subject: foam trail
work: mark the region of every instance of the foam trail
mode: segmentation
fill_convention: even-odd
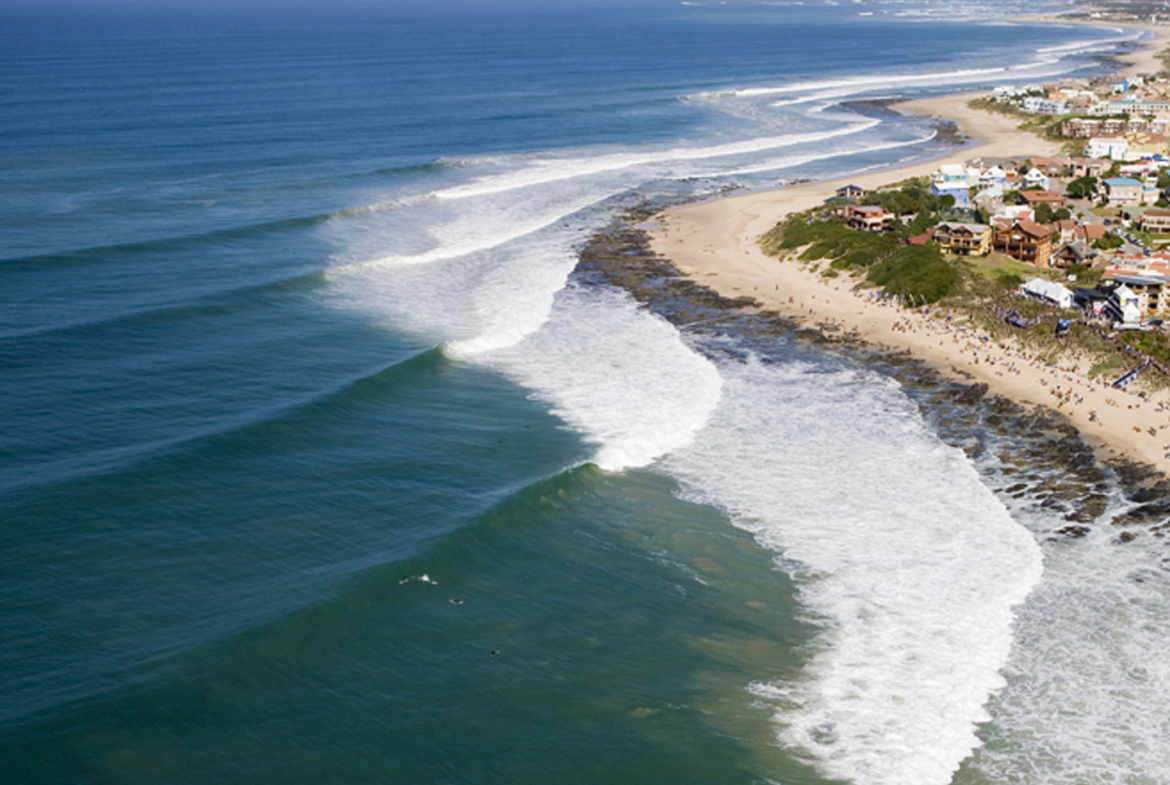
[[[600,183],[567,195],[548,195],[545,202],[538,205],[524,200],[487,204],[475,209],[465,209],[455,220],[432,227],[430,233],[435,243],[434,247],[420,253],[388,256],[340,265],[331,269],[331,274],[347,274],[369,268],[433,264],[495,249],[553,226],[567,217],[625,190],[628,186]]]
[[[802,369],[750,363],[723,366],[725,394],[706,427],[687,448],[663,461],[662,468],[680,479],[687,498],[720,506],[762,543],[782,554],[781,564],[796,576],[812,622],[822,627],[801,679],[752,685],[760,699],[775,703],[779,739],[786,747],[804,753],[829,777],[873,785],[944,785],[979,742],[975,726],[987,718],[987,699],[1005,684],[1000,672],[1011,651],[1013,610],[1041,577],[1041,559],[1035,542],[985,487],[963,454],[938,442],[894,383],[853,372],[810,373]]]
[[[1170,624],[1170,562],[1164,542],[1139,525],[1124,529],[1136,538],[1127,544],[1117,541],[1118,528],[1107,524],[1128,505],[1118,498],[1084,538],[1053,537],[1052,532],[1069,524],[1062,515],[1039,505],[1037,500],[1022,500],[1014,514],[1046,544],[1045,577],[1019,610],[1018,637],[1005,672],[1009,686],[991,703],[992,721],[985,732],[987,743],[974,757],[971,767],[988,782],[1033,782],[1048,785],[1106,785],[1110,783],[1162,783],[1170,780],[1170,662],[1161,656]]]
[[[539,330],[508,349],[477,355],[476,360],[499,370],[550,404],[553,411],[599,446],[593,462],[609,472],[643,465],[687,444],[704,425],[720,397],[722,382],[714,365],[685,346],[676,328],[637,306],[628,294],[606,289],[583,290],[570,286],[559,293],[552,314]]]
[[[692,97],[698,99],[748,98],[799,93],[815,93],[820,96],[840,98],[878,88],[950,85],[984,81],[991,76],[1013,77],[1052,66],[1065,56],[1094,50],[1132,40],[1135,36],[1125,36],[1115,39],[1104,39],[1049,47],[1036,51],[1037,55],[1059,55],[1059,57],[1042,57],[1029,63],[918,74],[892,74],[799,82],[781,86],[735,89],[698,94]],[[775,102],[775,107],[794,102]]]
[[[956,81],[972,81],[989,75],[1005,73],[1011,69],[1007,65],[989,68],[973,69],[925,74],[854,77],[837,80],[825,80],[795,83],[790,85],[732,90],[716,93],[698,94],[695,98],[730,97],[754,97],[832,89],[844,89],[850,92],[856,92],[877,87],[907,86],[923,84],[948,83]]]
[[[471,360],[479,355],[514,345],[536,331],[544,324],[552,310],[556,293],[561,290],[577,262],[576,255],[559,236],[549,242],[540,243],[525,250],[528,257],[539,259],[538,264],[501,264],[494,267],[470,295],[480,328],[476,337],[450,342],[446,348],[448,355],[456,359]]]
[[[495,194],[563,180],[616,171],[646,165],[700,160],[756,153],[831,139],[861,133],[879,124],[878,119],[851,123],[840,128],[812,133],[765,137],[705,147],[689,148],[673,148],[656,152],[605,155],[588,158],[568,158],[536,163],[514,172],[480,178],[469,183],[436,192],[434,197],[442,199],[461,199]]]
[[[920,138],[874,145],[847,150],[833,150],[822,153],[767,160],[759,163],[730,169],[697,173],[693,176],[702,177],[734,176],[781,170],[818,161],[834,159],[922,144],[930,141],[938,136],[937,132],[934,131]]]

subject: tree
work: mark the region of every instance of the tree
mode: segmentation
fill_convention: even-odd
[[[1109,250],[1118,248],[1125,244],[1121,237],[1113,234],[1107,234],[1103,237],[1093,242],[1093,247],[1100,250]]]
[[[1072,217],[1071,211],[1067,207],[1063,207],[1056,210],[1053,216],[1055,220],[1070,220]]]
[[[1160,189],[1170,188],[1170,167],[1162,167],[1159,170],[1156,186]]]
[[[1004,192],[1003,200],[1005,205],[1015,205],[1019,203],[1020,199],[1020,192],[1017,190],[1008,190]]]
[[[1065,188],[1069,194],[1080,198],[1087,198],[1094,192],[1097,186],[1097,178],[1091,175],[1087,175],[1070,181]]]
[[[1037,204],[1034,210],[1034,218],[1037,223],[1046,224],[1051,223],[1054,217],[1054,211],[1051,205],[1044,202]]]

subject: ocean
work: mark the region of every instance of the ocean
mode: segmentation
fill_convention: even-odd
[[[548,2],[100,4],[0,2],[0,769],[9,783],[855,783],[859,785],[1148,784],[1170,782],[1170,668],[1162,655],[1170,632],[1170,560],[1159,532],[1130,520],[1150,499],[1133,476],[1080,461],[1077,488],[1035,454],[1079,449],[1052,423],[905,373],[905,369],[739,318],[681,318],[578,266],[583,247],[627,210],[927,161],[955,148],[930,122],[886,112],[883,101],[1105,73],[1140,34],[1117,28],[1010,22],[1021,4],[859,0],[826,3]],[[1083,492],[1097,501],[1087,518],[1064,502]]]

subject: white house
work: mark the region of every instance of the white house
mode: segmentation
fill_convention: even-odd
[[[1006,183],[1006,172],[1001,168],[997,166],[994,166],[982,172],[978,179],[978,184],[980,188],[984,190],[997,187],[1003,187]]]
[[[932,176],[932,180],[936,183],[962,183],[966,186],[968,179],[968,169],[961,164],[946,164],[941,166]]]
[[[1057,115],[1066,114],[1069,112],[1068,106],[1063,102],[1035,96],[1027,96],[1022,101],[1020,107],[1024,112],[1035,114]]]
[[[970,198],[969,189],[965,179],[961,181],[947,182],[936,182],[931,185],[929,191],[933,195],[939,196],[948,195],[954,197],[955,201],[955,207],[970,207]]]
[[[1038,187],[1045,191],[1049,190],[1050,179],[1036,168],[1033,168],[1025,174],[1023,178],[1023,187]]]
[[[1128,141],[1122,138],[1096,137],[1089,141],[1086,151],[1086,155],[1091,158],[1110,158],[1114,160],[1125,160],[1128,154]]]

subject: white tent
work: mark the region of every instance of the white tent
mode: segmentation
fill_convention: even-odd
[[[1061,308],[1068,308],[1072,306],[1072,292],[1060,283],[1048,281],[1039,278],[1035,278],[1026,282],[1022,288],[1025,293],[1052,303]]]

